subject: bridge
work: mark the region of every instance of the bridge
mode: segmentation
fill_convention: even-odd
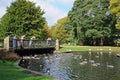
[[[24,40],[22,41],[18,39],[15,40],[7,38],[4,40],[4,48],[8,51],[16,53],[20,55],[21,56],[29,55],[28,56],[30,55],[39,54],[53,53],[53,52],[55,49],[56,45],[56,41],[50,40],[31,40],[33,41],[28,40]]]

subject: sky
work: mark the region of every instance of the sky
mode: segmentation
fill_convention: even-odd
[[[53,26],[57,21],[59,19],[67,16],[68,12],[70,11],[73,6],[74,0],[28,0],[33,2],[36,3],[36,6],[40,6],[41,9],[45,11],[45,14],[43,15],[46,19],[46,21],[47,21],[49,26]],[[6,7],[9,7],[11,3],[12,2],[16,0],[0,0],[0,19],[6,12]]]

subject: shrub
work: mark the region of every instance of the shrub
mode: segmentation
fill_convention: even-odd
[[[6,53],[5,57],[2,59],[9,60],[18,60],[20,58],[17,54],[13,53]]]
[[[0,59],[5,60],[16,60],[20,58],[19,55],[18,55],[14,53],[7,52],[2,49],[0,51]]]
[[[5,53],[6,54],[4,50],[2,49],[0,49],[0,59],[4,59],[2,58],[5,57]]]

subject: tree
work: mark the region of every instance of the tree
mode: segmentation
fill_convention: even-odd
[[[5,35],[6,37],[7,27],[6,29],[5,24],[9,24],[8,23],[7,19],[8,21],[8,15],[4,15],[4,19],[3,17],[2,20],[0,22],[0,38],[3,39],[4,39]],[[4,24],[3,25],[3,23],[4,23]]]
[[[114,14],[115,14],[117,18],[117,22],[116,27],[118,29],[120,29],[120,0],[110,0],[110,11]]]
[[[90,40],[88,40],[90,44],[90,45],[94,45],[95,47],[96,43],[96,39],[101,37],[101,34],[99,33],[100,32],[95,29],[90,29],[88,30],[87,30],[85,34]]]
[[[67,36],[66,31],[64,25],[64,24],[67,20],[67,17],[59,19],[55,25],[51,28],[51,34],[52,38],[57,39],[59,39],[61,43],[65,42],[66,36]]]
[[[12,32],[12,36],[17,35],[15,36],[19,36],[18,37],[24,34],[29,37],[33,36],[34,35],[40,35],[38,36],[35,37],[39,38],[39,36],[41,36],[42,30],[46,22],[44,16],[43,18],[44,10],[43,12],[39,6],[36,7],[35,3],[31,2],[27,0],[16,0],[16,1],[11,3],[10,7],[7,7],[7,11],[5,15],[2,17],[1,22],[2,28],[0,29],[4,29],[4,33],[7,32]]]
[[[98,33],[100,34],[99,38],[98,38],[95,39],[98,45],[100,44],[98,43],[103,44],[105,44],[103,43],[107,44],[107,41],[104,41],[110,38],[112,34],[112,32],[114,32],[115,31],[113,24],[115,24],[114,18],[112,14],[111,15],[108,8],[109,6],[109,0],[76,0],[74,3],[72,10],[68,13],[68,21],[66,26],[67,28],[65,29],[69,29],[69,28],[73,31],[74,35],[74,37],[79,41],[80,39],[82,43],[83,40],[84,45],[88,45],[89,44],[88,42],[89,38],[91,41],[90,37],[86,36],[86,33],[88,33],[90,29],[91,30],[93,31],[93,28]],[[113,28],[114,30],[112,30]],[[97,35],[95,36],[97,37]]]

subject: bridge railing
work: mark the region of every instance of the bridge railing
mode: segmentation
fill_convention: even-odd
[[[10,48],[14,49],[13,48],[17,49],[26,48],[38,48],[51,47],[55,47],[55,41],[51,40],[41,40],[43,41],[39,40],[35,40],[29,41],[31,40],[24,40],[22,41],[18,39],[16,40],[10,40],[9,44],[10,46]]]

